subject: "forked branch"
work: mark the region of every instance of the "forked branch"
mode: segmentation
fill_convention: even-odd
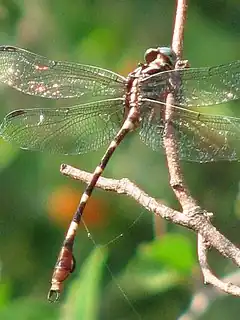
[[[215,281],[216,277],[211,273],[210,269],[206,263],[207,259],[206,258],[207,254],[206,249],[209,245],[219,251],[224,256],[232,260],[236,265],[240,267],[240,250],[217,230],[211,223],[209,217],[209,213],[197,207],[191,213],[187,214],[174,210],[151,197],[128,179],[123,179],[119,180],[100,177],[95,187],[105,190],[127,195],[132,198],[150,212],[176,224],[177,224],[192,230],[207,242],[208,246],[206,247],[199,242],[199,250],[198,250],[200,265],[203,268],[204,282],[209,283],[226,292],[235,295],[240,296],[240,287],[234,286],[228,283],[227,284],[219,280],[218,282]],[[78,169],[63,163],[60,170],[62,174],[77,180],[87,183],[91,180],[92,174]]]
[[[207,262],[207,253],[209,248],[213,247],[219,251],[224,256],[229,258],[239,266],[240,260],[240,250],[231,244],[231,242],[218,232],[212,225],[210,221],[213,213],[208,213],[200,208],[188,189],[185,184],[181,171],[177,147],[177,142],[175,138],[173,129],[171,125],[171,118],[174,111],[172,107],[175,103],[173,94],[169,94],[166,101],[165,128],[164,144],[169,172],[171,186],[178,200],[182,207],[183,212],[185,216],[189,217],[193,225],[189,227],[197,233],[198,239],[198,256],[200,265],[204,279],[204,283],[210,283],[225,292],[236,295],[240,295],[240,287],[232,285],[231,283],[225,283],[217,278],[212,272]],[[184,29],[187,11],[187,0],[178,0],[174,28],[172,43],[172,48],[175,52],[178,58],[182,58],[183,47]],[[198,218],[199,219],[199,231],[192,227],[197,223]],[[205,215],[205,219],[200,218]],[[209,234],[210,229],[213,234]]]

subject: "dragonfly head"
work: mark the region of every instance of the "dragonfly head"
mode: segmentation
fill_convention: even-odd
[[[175,53],[171,48],[167,47],[159,47],[157,48],[151,48],[146,51],[145,54],[144,58],[147,64],[151,63],[152,62],[157,58],[161,58],[166,63],[173,67],[174,67],[175,64],[177,60],[177,57]]]

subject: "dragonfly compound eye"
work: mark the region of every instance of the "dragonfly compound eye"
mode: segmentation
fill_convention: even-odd
[[[144,57],[145,60],[147,64],[151,63],[153,61],[157,58],[157,56],[159,53],[158,49],[153,48],[149,48],[151,49],[146,50]]]
[[[167,57],[169,61],[168,61],[170,65],[174,66],[176,62],[177,58],[177,57],[174,51],[169,47],[159,47],[158,49],[161,54],[165,56],[166,59]]]

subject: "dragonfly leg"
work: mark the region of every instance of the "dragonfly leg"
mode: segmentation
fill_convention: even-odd
[[[177,69],[181,69],[190,68],[190,64],[188,60],[177,60],[175,67]]]

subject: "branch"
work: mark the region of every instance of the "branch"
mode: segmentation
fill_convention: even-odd
[[[231,259],[236,265],[240,267],[240,250],[220,233],[210,222],[209,215],[212,215],[204,211],[195,211],[189,216],[172,209],[151,197],[128,179],[121,179],[119,180],[100,177],[96,185],[99,188],[107,191],[111,191],[120,194],[124,194],[132,198],[146,209],[154,214],[174,223],[190,229],[200,235],[213,247],[226,257]],[[60,170],[63,175],[73,178],[75,180],[79,180],[87,183],[91,182],[92,174],[86,172],[65,164],[62,164]],[[229,284],[225,284],[217,283],[216,280],[208,276],[206,281],[214,285],[228,293],[235,295],[240,296],[240,288]],[[208,269],[203,255],[200,255],[201,259],[200,263],[204,270]],[[203,274],[207,274],[206,270]],[[199,246],[203,248],[205,247]]]
[[[191,216],[195,209],[198,209],[198,206],[196,202],[191,196],[189,191],[184,182],[183,176],[182,176],[179,158],[177,142],[174,135],[174,129],[171,123],[171,119],[174,115],[174,110],[173,106],[176,105],[175,99],[173,93],[169,93],[166,100],[165,121],[164,141],[164,145],[169,172],[170,180],[170,184],[185,214]],[[177,5],[176,15],[172,43],[172,48],[179,60],[182,57],[183,47],[184,27],[186,19],[187,9],[187,0],[178,0]],[[178,65],[174,66],[177,70]]]
[[[201,226],[198,230],[191,224],[191,229],[198,233],[198,257],[205,283],[210,283],[223,291],[231,294],[240,296],[240,288],[229,283],[225,283],[217,278],[212,272],[207,262],[207,254],[208,248],[212,246],[218,250],[223,255],[230,258],[239,265],[239,249],[235,248],[233,252],[229,255],[228,251],[232,245],[229,240],[222,235],[211,225],[210,220],[212,214],[205,212],[205,210],[200,209],[195,199],[191,196],[190,192],[184,182],[180,166],[177,141],[174,135],[174,129],[170,122],[174,114],[174,109],[173,107],[176,103],[173,93],[169,93],[166,100],[164,143],[168,168],[169,168],[170,184],[178,200],[182,207],[184,214],[191,219],[191,223],[194,220],[198,220],[202,214],[205,215],[205,220],[200,219],[199,222]],[[187,0],[178,0],[176,14],[174,30],[173,34],[172,47],[178,58],[182,58],[183,47],[184,27],[186,19],[187,7]],[[212,230],[213,234],[209,236],[209,230]],[[175,69],[180,67],[176,64]]]

